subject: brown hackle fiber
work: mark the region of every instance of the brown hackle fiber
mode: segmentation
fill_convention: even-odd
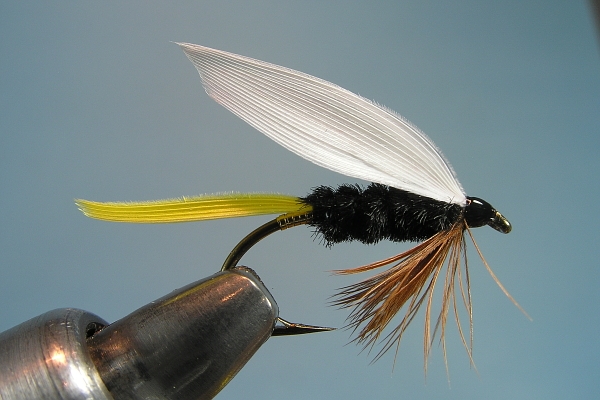
[[[352,269],[336,270],[336,274],[344,275],[364,272],[392,264],[391,268],[363,281],[343,288],[335,296],[334,304],[342,308],[355,307],[348,319],[348,327],[359,333],[354,340],[366,348],[371,348],[379,341],[383,342],[383,348],[376,354],[374,362],[394,346],[398,350],[402,336],[422,305],[426,303],[424,339],[425,372],[432,343],[439,329],[445,359],[446,359],[445,336],[449,308],[453,309],[461,339],[472,363],[472,309],[464,233],[468,228],[464,219],[460,219],[450,228],[440,232],[406,252],[378,262]],[[431,315],[434,290],[444,265],[447,265],[442,296],[442,306],[432,333]],[[461,298],[469,316],[469,340],[467,341],[459,320],[456,291],[457,283]],[[386,335],[382,336],[385,329],[394,317],[406,304],[406,311],[400,323]],[[464,259],[464,274],[461,267],[463,259]]]

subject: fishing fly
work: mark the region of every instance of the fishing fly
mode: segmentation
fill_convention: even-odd
[[[328,246],[350,240],[372,245],[382,240],[421,243],[400,254],[362,267],[337,270],[336,274],[347,275],[388,267],[372,277],[341,289],[334,297],[336,306],[353,309],[348,318],[349,327],[357,333],[355,341],[367,348],[382,343],[376,359],[392,348],[398,349],[403,334],[421,307],[425,307],[424,346],[425,367],[433,340],[438,334],[446,357],[445,337],[448,314],[452,309],[463,344],[472,362],[472,307],[465,238],[469,236],[485,266],[502,291],[520,308],[493,273],[475,242],[470,229],[487,225],[504,234],[511,232],[511,223],[487,201],[466,195],[451,166],[429,137],[408,121],[394,112],[327,81],[290,69],[254,59],[193,44],[178,43],[199,72],[205,91],[215,101],[282,146],[317,165],[348,176],[372,182],[368,187],[347,184],[336,187],[318,186],[303,198],[276,194],[234,193],[132,203],[105,203],[77,200],[77,204],[85,215],[102,220],[138,223],[171,223],[272,214],[281,215],[258,228],[240,242],[225,261],[223,269],[235,267],[243,255],[261,239],[274,232],[300,225],[310,225]],[[434,288],[443,279],[441,310],[432,329],[432,307]],[[469,335],[465,334],[460,322],[458,308],[462,302],[469,319]],[[390,332],[384,331],[404,306],[404,315]]]

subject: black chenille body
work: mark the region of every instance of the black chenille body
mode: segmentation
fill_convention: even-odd
[[[309,224],[322,236],[327,245],[356,240],[366,244],[374,244],[381,240],[388,240],[396,242],[425,240],[436,233],[449,228],[463,216],[463,208],[458,205],[439,201],[385,185],[372,183],[366,189],[356,185],[341,185],[336,189],[326,186],[320,186],[314,189],[312,193],[300,199],[313,207],[313,215]]]

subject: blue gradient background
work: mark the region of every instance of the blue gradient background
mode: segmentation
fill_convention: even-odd
[[[478,371],[472,369],[453,325],[447,335],[450,384],[447,378],[440,346],[434,346],[427,378],[423,374],[422,317],[413,323],[404,340],[392,372],[393,353],[370,365],[371,357],[349,342],[349,331],[269,340],[218,398],[471,399],[587,399],[600,397],[599,241],[598,184],[600,132],[600,48],[586,1],[331,2],[225,1],[158,3],[139,2],[1,2],[0,7],[0,266],[0,332],[55,307],[78,307],[113,321],[178,287],[214,273],[238,240],[267,219],[260,218],[166,225],[132,225],[101,222],[82,217],[72,199],[143,200],[228,191],[265,191],[304,195],[315,185],[356,181],[313,165],[277,146],[206,97],[196,71],[173,41],[197,43],[283,65],[324,78],[396,110],[427,132],[450,160],[468,194],[487,199],[514,223],[513,233],[504,236],[488,228],[474,230],[479,245],[498,277],[533,318],[531,323],[502,294],[470,248],[475,327],[474,356]],[[268,238],[244,257],[244,264],[256,268],[277,300],[283,317],[308,323],[342,326],[347,313],[326,305],[334,289],[357,279],[330,276],[328,270],[356,266],[398,253],[408,246],[388,243],[370,246],[354,243],[325,248],[312,238],[309,228],[296,228]]]

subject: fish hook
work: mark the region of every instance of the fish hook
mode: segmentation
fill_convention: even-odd
[[[304,211],[284,214],[271,221],[264,224],[250,233],[237,244],[230,253],[223,264],[221,271],[229,270],[236,267],[240,260],[247,251],[262,239],[275,232],[308,223],[312,217],[312,213]],[[271,336],[286,336],[328,331],[335,330],[336,328],[316,326],[290,322],[279,317],[278,320],[281,324],[275,326]]]

